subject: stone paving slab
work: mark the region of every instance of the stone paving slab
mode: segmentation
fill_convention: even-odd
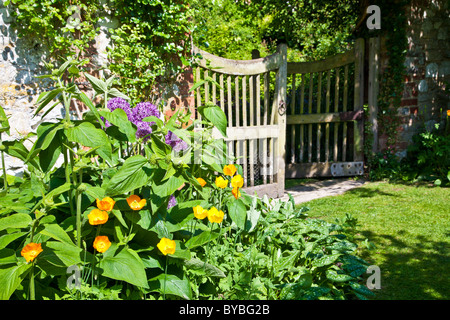
[[[316,199],[328,196],[333,196],[341,194],[345,192],[354,188],[361,187],[366,182],[362,179],[354,180],[352,179],[344,178],[342,179],[333,179],[320,181],[297,186],[290,188],[285,190],[285,195],[279,200],[283,201],[287,201],[289,198],[288,193],[290,193],[294,198],[296,204],[310,201]]]

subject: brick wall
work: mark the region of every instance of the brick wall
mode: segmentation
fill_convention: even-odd
[[[445,93],[445,87],[450,84],[450,21],[449,0],[412,0],[406,11],[407,19],[407,25],[408,49],[405,61],[406,74],[400,107],[396,105],[401,122],[399,129],[398,144],[398,156],[405,156],[407,147],[412,141],[412,137],[423,126],[430,128],[437,122],[443,121],[443,116],[450,107],[449,95]],[[383,141],[380,142],[382,148]]]

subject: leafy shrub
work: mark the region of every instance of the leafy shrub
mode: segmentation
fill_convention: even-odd
[[[195,130],[189,114],[176,113],[167,121],[160,120],[157,108],[147,101],[133,106],[120,91],[112,87],[113,78],[103,80],[84,74],[104,103],[97,108],[74,83],[84,61],[68,60],[46,77],[55,83],[54,89],[40,95],[36,114],[49,111],[61,102],[66,110],[66,117],[55,123],[43,122],[38,127],[34,144],[29,151],[20,140],[2,144],[2,151],[19,158],[28,164],[28,173],[22,178],[3,178],[6,182],[0,201],[0,299],[203,299],[232,298],[271,299],[364,298],[372,293],[360,282],[368,264],[354,255],[356,247],[346,235],[353,224],[350,219],[345,227],[305,217],[305,209],[295,211],[293,201],[285,203],[249,195],[243,191],[242,167],[222,164],[231,162],[225,156],[224,141],[212,136],[213,126],[226,134],[226,117],[220,107],[207,104],[198,109],[202,116],[203,130]],[[90,110],[82,120],[72,121],[68,115],[71,99],[82,101]],[[7,119],[1,115],[2,130],[7,133]],[[62,153],[62,164],[57,160]]]

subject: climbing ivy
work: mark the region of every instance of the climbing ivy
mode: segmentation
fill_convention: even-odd
[[[34,40],[33,46],[44,46],[48,51],[47,61],[60,62],[68,57],[81,56],[92,60],[95,52],[95,40],[101,28],[110,40],[108,50],[109,66],[103,66],[116,75],[116,84],[135,101],[150,97],[156,84],[173,78],[183,67],[183,62],[189,54],[189,35],[192,30],[192,24],[190,20],[191,10],[187,2],[183,0],[136,0],[132,1],[120,0],[109,0],[105,1],[91,0],[8,0],[3,2],[15,18],[12,27],[18,31],[19,36]]]

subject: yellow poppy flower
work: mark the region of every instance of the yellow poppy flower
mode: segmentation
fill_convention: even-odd
[[[135,195],[131,195],[126,199],[131,209],[135,210],[139,210],[143,208],[146,204],[146,200],[145,199],[141,199],[139,196]]]
[[[165,255],[169,254],[173,254],[175,253],[176,245],[175,241],[167,238],[162,238],[158,244],[157,245],[158,249]]]
[[[196,178],[196,179],[203,188],[206,184],[206,181],[202,178]]]
[[[220,223],[223,221],[224,215],[224,213],[221,209],[220,212],[217,208],[213,207],[209,210],[208,211],[207,216],[209,221],[212,223]]]
[[[239,188],[233,188],[232,191],[233,196],[237,199],[240,197],[241,197],[241,192],[240,194]]]
[[[113,209],[115,202],[112,198],[108,197],[106,197],[101,200],[100,199],[96,199],[96,201],[98,209],[105,211],[110,211]]]
[[[231,184],[233,188],[242,188],[244,183],[244,181],[241,175],[235,175],[231,180]]]
[[[40,243],[28,243],[21,251],[21,255],[25,258],[27,262],[33,261],[43,250]]]
[[[194,216],[199,219],[204,219],[207,215],[207,210],[202,208],[200,205],[196,205],[198,206],[193,207]]]
[[[223,172],[225,175],[232,176],[236,173],[237,169],[236,168],[233,164],[228,164],[230,165],[226,165],[223,169]]]
[[[110,242],[108,237],[106,236],[97,236],[94,241],[93,246],[98,252],[102,253],[108,250],[111,245],[111,242]]]
[[[215,183],[217,187],[222,188],[222,189],[227,187],[228,183],[228,180],[226,180],[220,176],[218,177],[216,177]]]
[[[106,223],[108,220],[108,213],[105,211],[104,211],[97,209],[93,209],[88,215],[89,223],[92,225],[100,225]]]

